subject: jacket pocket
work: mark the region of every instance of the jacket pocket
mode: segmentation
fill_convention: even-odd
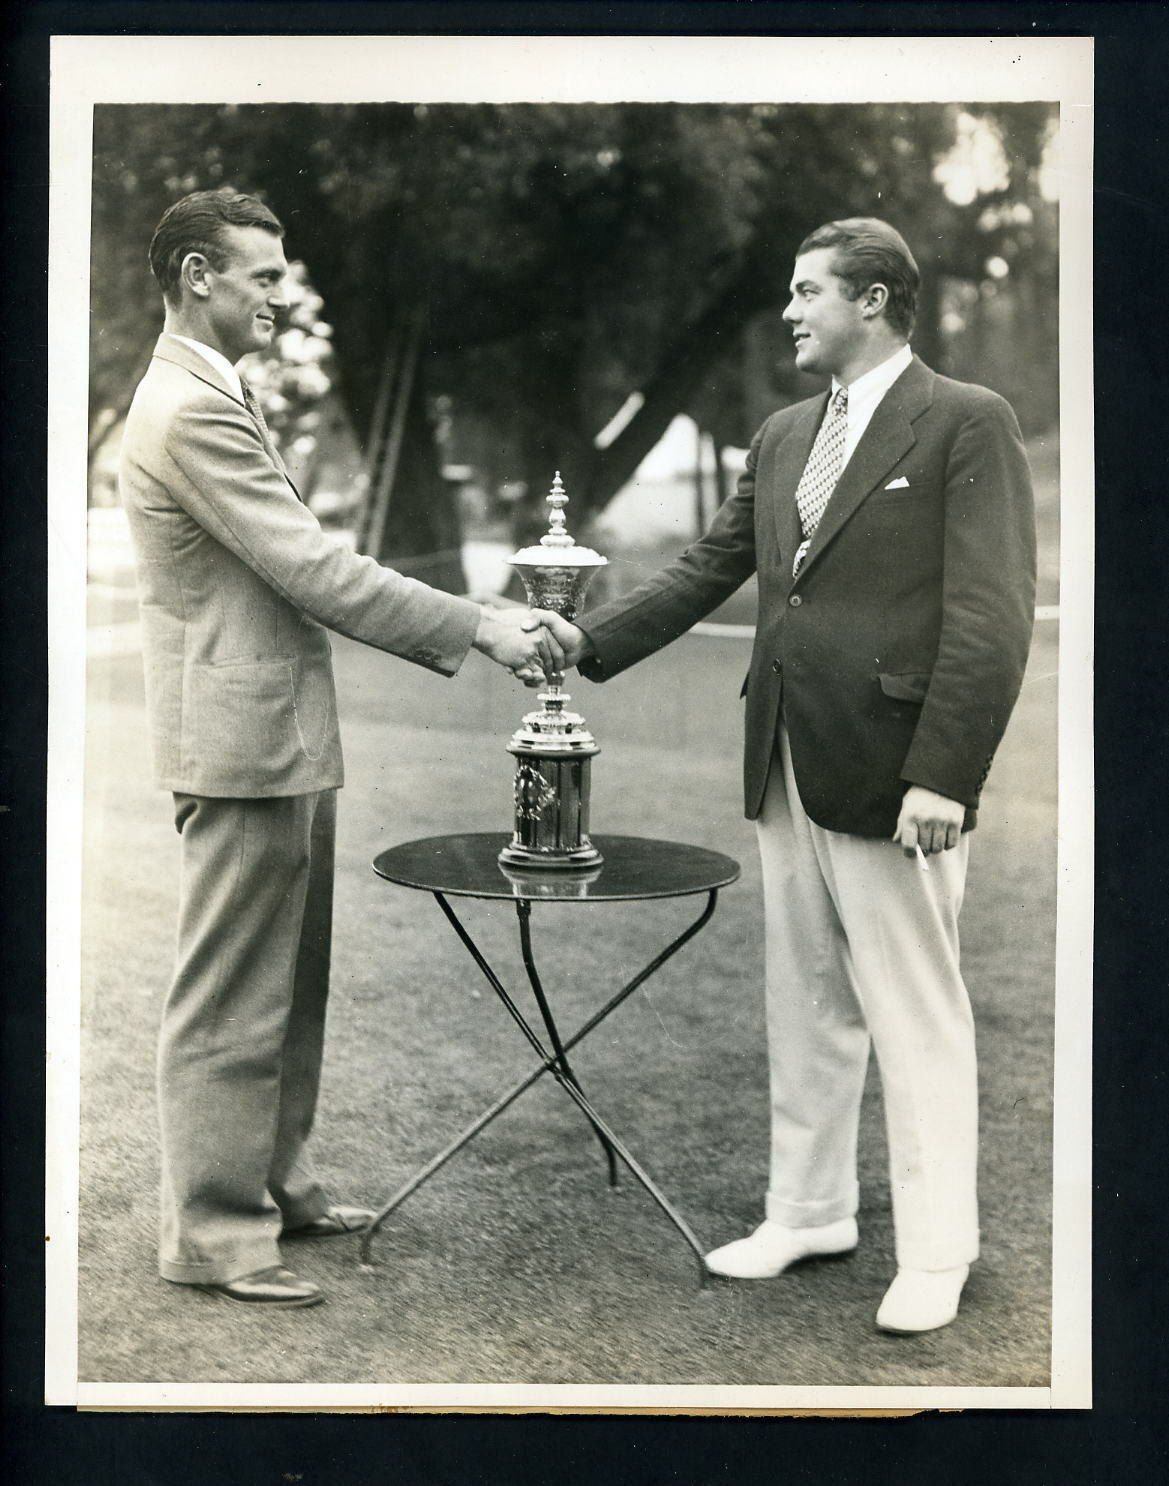
[[[879,673],[877,678],[883,693],[894,700],[920,703],[924,702],[931,678],[930,673],[918,672],[909,673]]]
[[[297,725],[292,662],[278,660],[191,665],[186,681],[181,743],[184,773],[215,783],[217,791],[245,794],[256,791],[271,772],[280,772],[301,750]]]
[[[890,488],[886,486],[875,489],[870,493],[869,500],[874,500],[881,504],[891,504],[901,501],[923,499],[929,495],[929,490],[924,484],[912,484]]]

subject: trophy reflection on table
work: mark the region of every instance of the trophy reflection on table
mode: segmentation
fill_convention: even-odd
[[[562,689],[563,673],[555,673],[538,696],[540,709],[526,714],[507,746],[516,759],[514,786],[514,833],[498,858],[504,867],[579,870],[596,867],[603,859],[588,837],[590,765],[599,748],[580,714],[566,710],[570,697]],[[552,610],[571,622],[577,615],[590,580],[608,560],[587,547],[579,546],[567,531],[563,508],[568,501],[558,470],[546,502],[552,507],[549,529],[538,544],[520,550],[510,560],[522,579],[530,607]]]

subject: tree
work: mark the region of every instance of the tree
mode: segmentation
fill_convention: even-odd
[[[457,536],[448,492],[438,474],[429,412],[438,396],[493,429],[512,480],[527,483],[529,527],[543,524],[542,499],[554,468],[563,469],[579,519],[603,508],[679,411],[718,409],[721,442],[746,442],[750,396],[740,375],[744,335],[784,301],[792,253],[807,230],[830,217],[880,213],[899,223],[918,251],[925,281],[917,344],[938,359],[944,285],[957,277],[982,282],[992,253],[1021,276],[1046,252],[1051,223],[1037,212],[1025,223],[1014,208],[1035,197],[1037,163],[1051,111],[1039,104],[981,110],[1005,142],[1009,179],[963,203],[949,195],[938,172],[958,139],[964,112],[949,105],[385,105],[119,106],[95,110],[93,415],[118,404],[109,387],[130,385],[153,332],[143,247],[163,207],[185,190],[228,182],[262,191],[288,228],[289,254],[303,258],[333,324],[339,382],[363,438],[379,443],[379,392],[406,325],[422,325],[401,416],[385,556],[448,544]],[[606,448],[595,436],[636,391],[641,407]],[[809,390],[788,359],[775,378],[779,400]]]

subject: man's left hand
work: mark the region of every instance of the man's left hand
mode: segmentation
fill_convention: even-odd
[[[907,856],[913,856],[919,846],[926,855],[939,853],[958,845],[966,808],[960,803],[925,787],[913,785],[905,793],[893,840],[899,843]]]

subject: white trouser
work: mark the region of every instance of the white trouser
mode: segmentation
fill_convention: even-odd
[[[965,882],[969,837],[953,849],[928,858],[928,870],[892,842],[826,831],[809,820],[799,801],[783,726],[758,825],[765,903],[768,1035],[771,1085],[771,1167],[766,1212],[769,1219],[793,1227],[814,1226],[853,1216],[858,1209],[857,1152],[858,1119],[871,1039],[880,1073],[886,1116],[897,1260],[900,1267],[937,1270],[965,1264],[977,1258],[977,1079],[973,1017],[960,971],[957,923]]]

